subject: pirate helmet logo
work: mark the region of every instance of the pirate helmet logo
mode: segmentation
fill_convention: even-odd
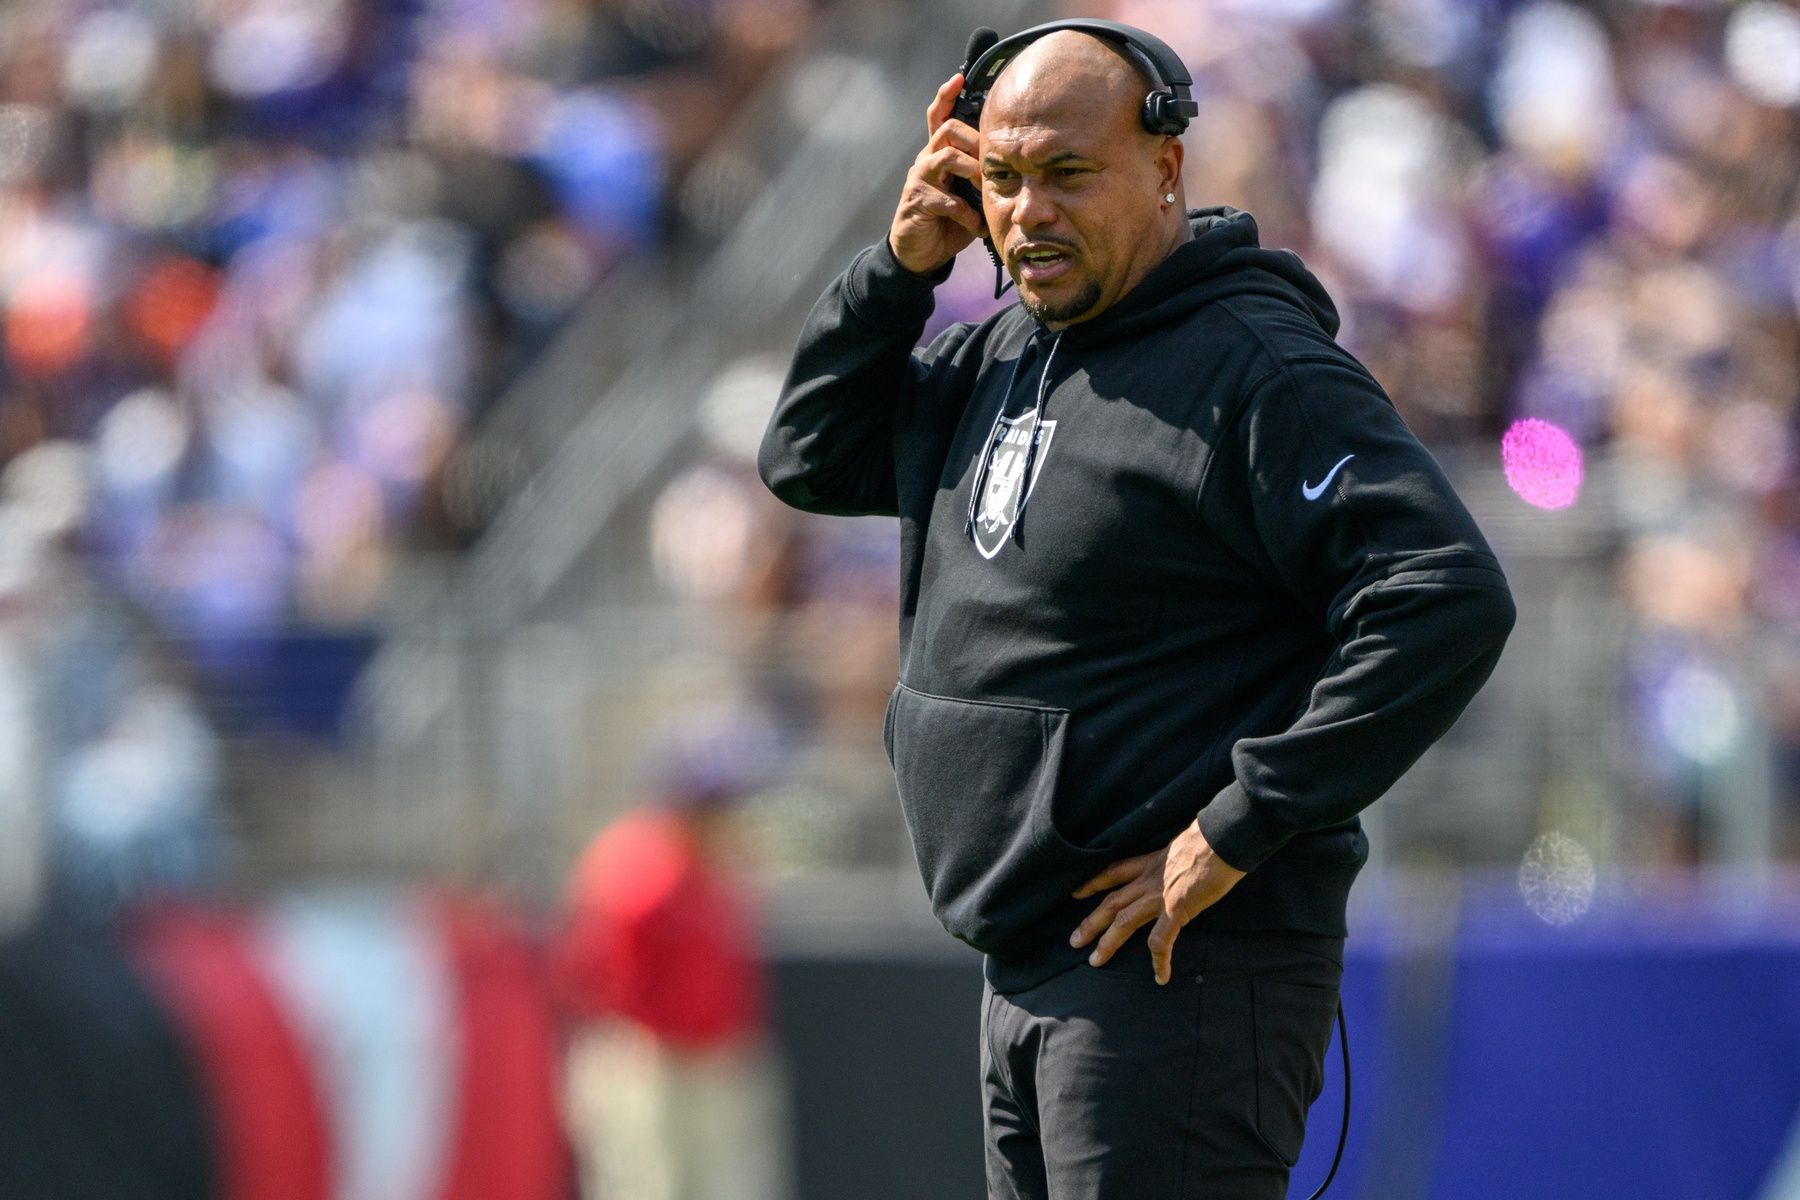
[[[1010,525],[1014,511],[1015,499],[1026,456],[1021,448],[1002,445],[995,453],[981,501],[981,509],[978,521],[981,527],[990,533]]]
[[[989,448],[985,469],[973,484],[978,490],[973,527],[975,545],[984,557],[993,558],[1006,541],[1017,521],[1019,512],[1042,470],[1055,429],[1055,421],[1037,422],[1037,410],[1033,409],[1016,417],[1000,418]],[[1027,450],[1034,436],[1038,443],[1035,455],[1027,455]],[[1024,477],[1028,456],[1031,460],[1031,478],[1028,482]]]

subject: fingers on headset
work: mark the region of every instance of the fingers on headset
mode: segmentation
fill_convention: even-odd
[[[952,145],[939,147],[926,153],[922,163],[923,173],[932,180],[947,184],[950,176],[957,176],[974,181],[980,178],[980,167],[972,155],[958,147]]]
[[[955,99],[960,90],[963,75],[959,72],[941,85],[927,109],[927,129],[928,135],[935,133],[938,128],[949,116],[954,106]]]
[[[972,211],[966,201],[946,187],[935,185],[929,181],[921,181],[921,185],[912,193],[911,201],[914,206],[935,215],[952,216],[961,211]]]
[[[948,218],[971,233],[980,234],[983,230],[980,220],[966,202],[946,192],[935,191],[921,195],[919,200],[920,207],[931,214]]]
[[[937,149],[947,146],[951,146],[971,155],[979,153],[979,136],[976,130],[963,121],[952,119],[947,119],[939,125],[927,143],[927,149]]]

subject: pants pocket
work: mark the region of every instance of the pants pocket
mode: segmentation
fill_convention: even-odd
[[[1269,978],[1252,978],[1253,1039],[1256,1057],[1255,1084],[1255,1115],[1258,1134],[1289,1168],[1297,1162],[1301,1150],[1308,1110],[1322,1089],[1324,1060],[1339,999],[1338,988]]]

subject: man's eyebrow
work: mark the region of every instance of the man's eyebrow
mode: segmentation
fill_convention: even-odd
[[[1073,160],[1086,161],[1091,157],[1076,150],[1062,150],[1050,154],[1041,161],[1040,165],[1044,167],[1053,167]],[[984,156],[983,165],[1003,165],[1012,160],[991,150]]]

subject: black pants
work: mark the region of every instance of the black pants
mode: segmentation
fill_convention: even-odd
[[[1158,986],[1140,954],[1100,970],[1084,965],[1012,995],[984,989],[982,1043],[988,1200],[1282,1200],[1301,1146],[1307,1109],[1320,1090],[1342,973],[1342,939],[1293,935],[1220,934],[1188,929],[1179,936],[1205,942],[1188,972]]]

